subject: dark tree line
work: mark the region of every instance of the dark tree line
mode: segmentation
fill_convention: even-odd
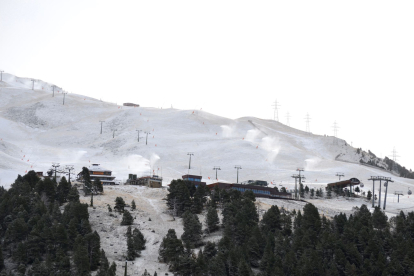
[[[89,223],[88,205],[79,203],[79,195],[76,188],[71,186],[64,177],[57,184],[54,178],[39,179],[33,170],[23,176],[19,175],[8,191],[0,186],[0,233],[1,237],[0,262],[1,275],[90,275],[90,271],[97,271],[99,276],[114,276],[116,268],[114,263],[110,267],[103,251],[100,247],[100,238],[97,232],[92,230]],[[66,203],[62,213],[59,206]],[[5,259],[8,264],[5,268]]]
[[[213,190],[208,205],[213,208],[214,204],[222,204],[222,238],[216,243],[210,242],[204,243],[197,235],[198,231],[194,220],[179,239],[174,229],[170,229],[161,244],[159,251],[159,260],[169,264],[170,270],[179,275],[238,276],[313,275],[414,275],[414,213],[401,214],[389,220],[385,214],[377,207],[372,214],[365,204],[355,209],[354,213],[348,217],[342,213],[330,219],[320,215],[317,208],[311,204],[304,205],[303,212],[289,212],[272,205],[260,221],[254,202],[254,194],[246,192]],[[192,248],[197,246],[193,240],[205,245],[195,254]],[[191,214],[191,203],[184,216],[188,221]],[[190,233],[185,233],[191,228],[195,229]]]

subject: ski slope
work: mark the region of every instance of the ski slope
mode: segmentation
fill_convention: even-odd
[[[37,80],[32,91],[32,83],[29,78],[21,78],[8,74],[3,74],[3,80],[0,84],[0,185],[9,186],[18,175],[30,170],[46,172],[54,161],[62,165],[74,165],[77,172],[84,166],[88,167],[93,163],[97,163],[108,169],[112,170],[117,179],[125,181],[129,172],[140,176],[154,173],[163,176],[163,185],[167,185],[170,181],[188,173],[202,175],[205,182],[210,183],[215,182],[214,166],[221,166],[217,180],[225,182],[236,182],[236,174],[235,165],[240,165],[239,180],[259,179],[292,190],[294,181],[292,177],[298,167],[303,168],[306,179],[305,185],[316,188],[337,180],[335,173],[343,172],[346,178],[356,177],[365,184],[364,190],[372,189],[372,184],[366,179],[378,175],[391,177],[395,182],[389,185],[388,206],[390,210],[409,209],[414,206],[412,199],[406,195],[408,188],[414,189],[414,180],[401,178],[377,168],[360,165],[361,154],[343,140],[328,136],[314,135],[287,126],[276,121],[247,117],[234,120],[214,115],[202,110],[192,110],[162,109],[147,107],[126,107],[71,93],[67,94],[64,106],[62,91],[56,89],[52,98],[52,84]],[[400,197],[400,203],[393,202],[393,194],[395,190],[404,192],[406,196]],[[188,152],[193,152],[190,170]],[[100,134],[101,125],[99,121],[103,121],[103,133]],[[350,209],[353,203],[348,202],[345,208]],[[137,130],[141,130],[139,143]],[[149,133],[147,143],[145,131]],[[341,161],[335,160],[339,155]]]

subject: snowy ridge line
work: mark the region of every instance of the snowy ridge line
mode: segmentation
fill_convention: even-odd
[[[376,169],[389,173],[395,176],[399,177],[401,176],[392,171],[389,171],[381,167],[373,166],[365,163],[351,162],[353,161],[342,160],[338,158],[335,158],[336,161],[344,162],[348,163],[353,164],[364,166]]]

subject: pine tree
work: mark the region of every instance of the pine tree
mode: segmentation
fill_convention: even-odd
[[[169,229],[167,234],[166,237],[164,237],[159,249],[159,260],[162,262],[166,263],[170,263],[178,261],[180,255],[181,256],[184,252],[184,248],[181,240],[177,238],[176,234],[174,229]]]
[[[68,194],[67,199],[70,202],[79,202],[79,193],[76,187],[73,186],[70,190]]]
[[[99,269],[96,275],[97,276],[107,276],[107,273],[109,269],[109,263],[104,250],[102,249],[101,248],[100,257],[100,262],[99,260],[100,265]]]
[[[207,212],[206,219],[207,228],[209,233],[211,233],[217,230],[220,222],[219,219],[216,208],[210,207],[209,207]]]
[[[367,194],[367,200],[371,200],[372,196],[372,192],[370,191],[368,191]]]
[[[3,255],[2,248],[0,245],[0,271],[4,269],[5,268]]]
[[[122,197],[117,197],[115,201],[115,205],[114,209],[119,212],[124,212],[125,203]]]
[[[78,235],[75,242],[74,249],[73,260],[78,274],[76,275],[88,275],[90,270],[90,265],[88,255],[87,245],[86,245],[84,240],[82,236]]]
[[[122,220],[121,225],[132,225],[134,221],[134,219],[129,211],[125,210],[123,214],[123,216]]]
[[[202,244],[201,235],[202,237],[202,225],[199,221],[198,216],[187,211],[183,216],[184,232],[181,237],[181,238],[185,244],[188,244],[191,248],[196,247],[197,247]]]
[[[310,191],[310,197],[313,198],[315,193],[315,190],[312,188]]]
[[[65,177],[61,177],[63,178],[60,181],[58,186],[57,187],[57,197],[60,204],[61,204],[68,201],[69,191],[70,193],[71,188],[71,184],[67,182],[66,178]]]
[[[300,183],[299,192],[301,198],[304,198],[304,194],[305,190],[303,185],[304,184]]]
[[[134,200],[132,200],[131,205],[131,209],[134,210],[136,209],[136,204]]]

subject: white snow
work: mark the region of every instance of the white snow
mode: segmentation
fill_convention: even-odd
[[[117,180],[126,180],[128,174],[146,175],[154,173],[163,177],[163,186],[185,174],[201,174],[205,182],[212,183],[215,178],[214,166],[221,166],[218,176],[219,181],[236,182],[235,165],[240,165],[239,180],[257,179],[272,182],[271,186],[294,188],[294,180],[292,176],[298,167],[305,168],[306,185],[315,188],[323,187],[328,183],[337,181],[335,174],[342,171],[347,179],[355,177],[365,184],[363,191],[372,190],[372,182],[368,181],[371,175],[391,177],[395,182],[389,185],[387,203],[387,215],[394,215],[401,210],[414,211],[413,197],[406,194],[408,189],[414,190],[414,180],[402,178],[380,169],[359,164],[362,154],[357,154],[355,149],[342,140],[327,136],[309,134],[274,121],[248,117],[232,120],[197,110],[160,109],[148,107],[125,107],[76,94],[67,94],[64,106],[62,91],[56,89],[52,98],[52,85],[42,81],[35,82],[35,89],[31,91],[32,83],[29,78],[21,78],[4,73],[0,88],[0,185],[8,187],[18,175],[30,170],[47,172],[53,162],[59,162],[61,166],[74,165],[77,173],[84,167],[96,163],[112,171]],[[114,187],[105,187],[105,195],[94,199],[97,208],[91,212],[94,229],[100,229],[102,243],[110,259],[116,259],[117,253],[126,249],[125,239],[121,241],[115,237],[125,235],[126,227],[118,227],[121,217],[115,218],[109,217],[105,202],[114,201],[117,195],[123,196],[128,204],[135,197],[139,211],[133,212],[137,219],[137,223],[147,239],[148,248],[134,264],[138,268],[148,268],[152,274],[155,269],[166,273],[166,266],[156,262],[159,243],[169,228],[175,228],[179,237],[182,232],[181,220],[171,221],[171,217],[165,213],[165,189],[152,189],[124,186]],[[328,200],[315,199],[309,200],[328,216],[340,211],[350,213],[353,207],[363,204],[371,205],[363,199],[346,200],[341,197]],[[274,203],[289,209],[301,209],[302,203],[279,200],[258,199],[264,210]],[[399,204],[393,191],[404,191]],[[190,171],[188,167],[188,152],[193,152]],[[136,130],[142,130],[139,144]],[[145,132],[149,132],[147,146]],[[99,134],[103,120],[103,133]],[[382,186],[382,203],[385,190]],[[370,157],[364,156],[363,160],[368,161]],[[379,194],[377,183],[375,193]]]

